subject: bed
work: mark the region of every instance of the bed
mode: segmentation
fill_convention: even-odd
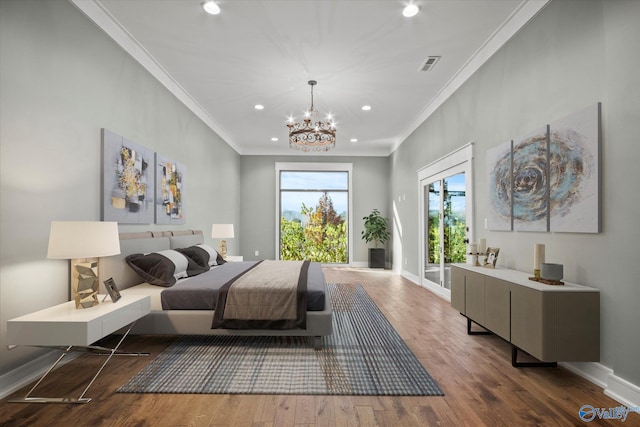
[[[237,276],[236,272],[246,268],[250,270],[255,267],[256,262],[233,262],[211,267],[211,271],[180,280],[171,287],[158,286],[147,282],[127,262],[127,257],[131,259],[134,254],[146,254],[169,250],[178,250],[204,244],[203,232],[199,230],[181,230],[177,231],[126,233],[120,233],[121,254],[100,259],[100,285],[107,279],[112,277],[121,294],[142,294],[151,296],[151,313],[137,322],[131,333],[139,334],[186,335],[242,335],[265,336],[307,336],[313,338],[313,345],[317,347],[321,345],[321,337],[332,334],[332,314],[330,297],[326,290],[326,284],[319,263],[309,263],[308,270],[307,308],[304,314],[305,320],[301,327],[299,321],[296,327],[292,325],[285,329],[277,328],[238,329],[214,326],[215,301],[212,305],[209,299],[208,307],[200,306],[192,310],[183,305],[171,306],[165,309],[167,296],[163,297],[163,290],[172,291],[182,286],[197,288],[196,280],[202,282],[207,273],[218,275]],[[316,306],[311,307],[313,300]]]

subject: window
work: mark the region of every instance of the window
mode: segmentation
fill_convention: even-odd
[[[350,192],[352,168],[352,164],[318,163],[276,163],[277,189],[277,242],[276,253],[279,260],[307,260],[324,263],[349,264],[351,257],[351,235],[350,228],[351,196]]]

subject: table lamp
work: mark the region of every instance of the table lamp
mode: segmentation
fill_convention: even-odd
[[[75,269],[77,275],[71,274],[71,297],[75,302],[76,308],[88,308],[98,304],[98,258],[108,256],[120,254],[120,246],[117,222],[87,221],[55,221],[51,222],[47,259],[71,259],[71,264]]]
[[[223,239],[234,238],[234,228],[233,224],[212,224],[212,238],[216,238],[221,239],[219,243],[219,248],[218,250],[221,256],[226,260],[227,251],[226,240]]]

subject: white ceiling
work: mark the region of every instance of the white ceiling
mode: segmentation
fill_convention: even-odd
[[[335,113],[337,123],[337,144],[328,155],[388,155],[493,53],[546,4],[549,0],[416,0],[421,12],[413,18],[404,18],[401,13],[408,0],[218,0],[222,13],[216,16],[207,15],[201,8],[201,0],[70,0],[129,52],[240,154],[278,154],[297,155],[302,152],[288,148],[286,120],[289,115],[299,116],[310,106],[310,78],[319,81],[313,90],[316,110]],[[417,71],[429,55],[442,57],[430,72]],[[364,104],[373,106],[370,112],[361,111]],[[264,104],[265,110],[254,109],[254,104]]]

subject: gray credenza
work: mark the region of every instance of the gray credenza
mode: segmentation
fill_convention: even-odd
[[[472,334],[482,334],[488,332],[472,330],[472,322],[512,343],[512,363],[514,367],[533,366],[556,366],[557,362],[598,362],[600,355],[600,294],[598,289],[567,282],[563,285],[551,285],[529,280],[530,274],[508,269],[495,269],[465,264],[453,264],[451,268],[451,305],[467,318],[467,333]],[[518,350],[522,350],[539,360],[539,362],[518,362]]]

